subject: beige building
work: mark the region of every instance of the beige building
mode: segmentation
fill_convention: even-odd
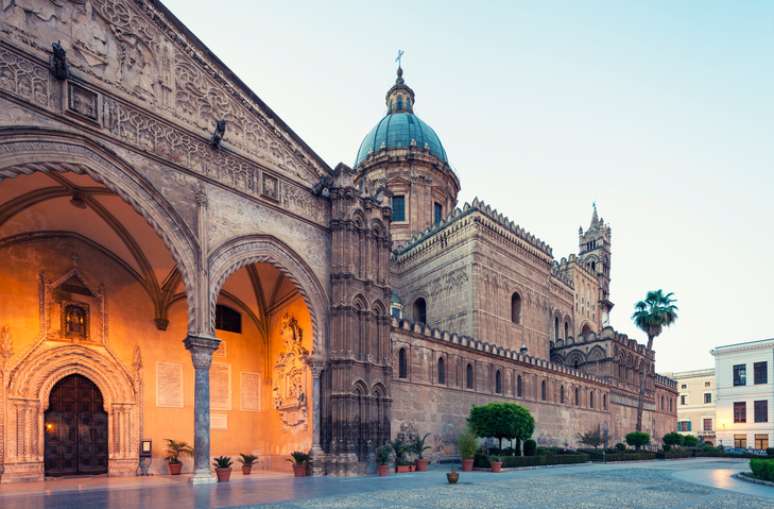
[[[677,381],[678,393],[677,416],[677,431],[682,433],[695,435],[703,441],[714,445],[716,436],[716,390],[715,369],[698,370],[670,373],[669,376]]]

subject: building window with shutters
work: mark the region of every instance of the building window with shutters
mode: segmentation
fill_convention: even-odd
[[[739,448],[747,448],[747,435],[745,434],[734,434],[734,447]]]
[[[764,423],[768,422],[768,400],[755,400],[754,403],[754,423]]]
[[[433,214],[434,224],[438,224],[442,221],[443,217],[443,211],[442,206],[440,203],[436,202],[434,204],[433,210]]]
[[[763,361],[764,362],[754,362],[754,384],[764,384],[768,383],[767,380],[767,362]]]
[[[742,386],[746,385],[746,364],[733,365],[733,386]]]
[[[392,198],[392,216],[391,218],[392,222],[406,222],[405,195],[394,195]]]
[[[708,432],[708,431],[712,431],[712,425],[713,419],[711,418],[704,418],[703,421],[703,431]]]
[[[769,448],[769,443],[768,434],[762,434],[756,433],[754,437],[755,439],[755,449],[761,450],[765,450]]]
[[[712,402],[712,394],[710,393],[705,393],[704,396],[704,403],[707,404],[711,404]]]

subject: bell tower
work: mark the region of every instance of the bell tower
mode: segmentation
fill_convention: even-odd
[[[594,203],[591,221],[588,229],[584,231],[582,227],[579,228],[579,262],[588,270],[597,276],[599,287],[599,301],[602,327],[609,324],[609,315],[614,305],[610,298],[609,288],[610,284],[611,252],[611,229],[598,214],[596,203]]]

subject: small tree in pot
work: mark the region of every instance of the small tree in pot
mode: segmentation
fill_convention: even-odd
[[[219,456],[214,459],[213,464],[215,468],[218,482],[226,482],[230,480],[230,476],[232,471],[232,461],[230,457],[226,456]]]
[[[396,473],[406,473],[411,471],[412,462],[407,457],[412,447],[401,439],[396,437],[390,444],[394,450],[396,467]]]
[[[389,464],[392,454],[392,448],[389,444],[385,444],[376,449],[376,460],[378,465],[377,470],[379,476],[385,476],[389,475]]]
[[[242,471],[244,475],[250,475],[251,471],[253,465],[258,458],[255,455],[249,454],[240,453],[240,457],[239,460],[242,464]]]
[[[170,439],[165,439],[167,442],[167,457],[169,472],[172,475],[178,475],[181,473],[182,465],[181,456],[186,455],[193,455],[193,449],[190,445],[183,441],[177,441]]]
[[[466,428],[459,436],[457,442],[458,448],[462,461],[462,470],[468,472],[473,470],[474,459],[477,448],[477,441],[475,436],[471,430]]]
[[[497,473],[501,472],[502,466],[502,459],[498,456],[490,456],[489,459],[491,472],[496,473]]]
[[[310,457],[310,454],[300,451],[293,451],[288,459],[293,465],[294,477],[301,477],[306,476],[307,468]]]
[[[418,434],[414,441],[413,446],[414,453],[417,455],[416,464],[416,471],[427,471],[429,462],[429,460],[423,457],[424,451],[433,449],[432,447],[426,444],[427,439],[430,435],[430,433],[426,433],[425,435],[421,437]]]

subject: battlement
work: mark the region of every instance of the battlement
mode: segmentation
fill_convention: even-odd
[[[629,349],[633,350],[642,355],[646,355],[647,351],[646,345],[640,344],[634,339],[625,334],[617,332],[612,326],[606,326],[598,334],[592,331],[583,336],[576,338],[571,337],[557,340],[553,343],[553,348],[563,348],[596,342],[606,340],[612,340]],[[654,356],[652,350],[648,355],[651,357]]]

